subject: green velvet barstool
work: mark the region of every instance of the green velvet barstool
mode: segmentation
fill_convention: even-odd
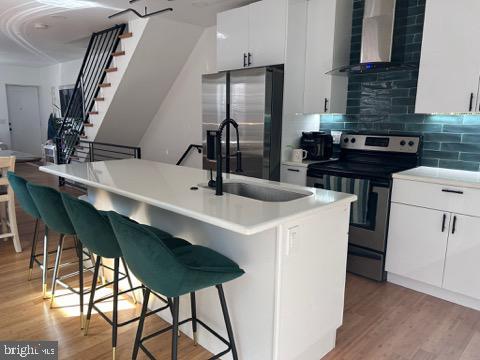
[[[87,202],[73,197],[62,192],[62,197],[65,208],[76,232],[84,245],[97,256],[95,264],[93,279],[84,330],[84,334],[87,335],[89,325],[93,308],[112,326],[112,347],[113,359],[115,359],[115,355],[117,343],[117,335],[118,327],[124,326],[138,320],[141,317],[136,317],[120,323],[118,321],[118,296],[130,292],[143,288],[143,286],[134,287],[129,275],[127,266],[124,261],[121,249],[119,246],[106,212],[97,210],[94,206]],[[97,286],[100,266],[101,267],[101,259],[114,259],[113,276],[113,295],[104,297],[100,299],[95,300],[95,291],[108,285]],[[190,245],[187,241],[174,238],[169,234],[158,229],[152,228],[146,225],[140,225],[155,232],[156,236],[170,248],[174,249],[183,246]],[[112,319],[108,318],[95,304],[107,300],[113,298],[113,308]],[[125,291],[119,292],[119,282],[125,278],[128,280],[130,288]],[[168,301],[159,297],[167,306],[151,311],[145,315],[148,316],[168,308],[168,302]],[[125,274],[120,273],[120,261],[123,262]],[[121,274],[124,278],[119,278]],[[132,222],[134,220],[125,220]]]
[[[83,314],[84,304],[84,282],[83,278],[84,272],[84,265],[83,267],[84,257],[83,246],[77,237],[76,232],[65,209],[62,199],[61,193],[52,188],[36,184],[28,183],[27,188],[46,226],[46,232],[45,236],[47,241],[48,235],[48,231],[52,230],[60,234],[60,238],[58,243],[53,274],[51,300],[53,305],[55,293],[55,289],[57,282],[67,288],[71,291],[78,294],[80,298],[80,316],[81,330],[84,326],[84,318]],[[58,273],[60,266],[60,261],[63,250],[64,241],[66,236],[72,236],[74,240],[78,261],[79,291],[76,290],[66,284],[59,282]],[[44,254],[48,254],[46,247],[48,245],[44,245]],[[46,276],[46,265],[44,268],[44,279]],[[46,256],[44,262],[47,263]]]
[[[13,172],[9,171],[7,174],[8,180],[23,211],[33,218],[35,222],[29,266],[28,280],[31,280],[34,264],[37,263],[43,270],[43,263],[36,258],[43,256],[43,253],[39,254],[36,253],[38,238],[39,223],[41,219],[41,216],[27,188],[27,180],[17,175]],[[46,282],[44,282],[42,287],[45,296],[46,288]]]
[[[244,272],[236,263],[222,255],[206,247],[191,245],[170,250],[154,232],[115,213],[111,212],[108,215],[124,257],[130,269],[135,275],[146,287],[142,309],[133,351],[132,359],[137,359],[138,350],[142,349],[150,359],[155,359],[143,342],[171,330],[172,334],[172,341],[171,360],[177,360],[178,327],[188,322],[192,322],[192,330],[196,339],[197,323],[203,327],[226,345],[228,348],[210,359],[217,359],[231,351],[233,359],[238,360],[235,342],[222,284],[242,276]],[[214,286],[217,288],[229,340],[224,339],[196,316],[196,310],[195,291]],[[173,299],[173,325],[167,327],[147,336],[142,337],[145,314],[147,313],[149,296],[152,291]],[[192,316],[185,320],[179,321],[179,296],[190,294]]]

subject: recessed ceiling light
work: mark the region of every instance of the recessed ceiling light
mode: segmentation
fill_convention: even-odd
[[[33,26],[35,29],[44,30],[49,28],[49,25],[48,24],[40,23],[34,23]]]

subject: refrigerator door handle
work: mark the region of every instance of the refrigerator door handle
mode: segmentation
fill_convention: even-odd
[[[247,67],[247,55],[245,52],[243,55],[243,67]]]

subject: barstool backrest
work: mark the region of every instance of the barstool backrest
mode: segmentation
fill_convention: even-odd
[[[84,246],[98,255],[105,258],[117,258],[122,256],[122,253],[106,213],[98,211],[94,206],[87,202],[76,198],[66,193],[61,193],[64,205],[68,215],[78,236],[81,240]]]
[[[6,187],[7,192],[0,195],[0,201],[2,202],[13,201],[13,190],[9,182],[7,176],[7,172],[15,170],[15,163],[16,159],[15,156],[9,156],[5,157],[0,157],[0,187]]]
[[[51,229],[58,233],[66,235],[76,235],[75,230],[65,209],[60,192],[50,187],[48,187],[31,183],[27,183],[27,188],[39,212],[44,223]]]
[[[176,259],[175,255],[171,251],[162,241],[159,237],[141,225],[124,218],[120,215],[114,212],[109,212],[108,216],[124,257],[129,268],[139,280],[149,288],[166,296],[172,296],[178,292],[178,288],[182,286],[182,280],[188,269]]]
[[[31,216],[36,219],[38,219],[41,217],[39,212],[27,188],[27,180],[17,175],[12,171],[8,171],[7,176],[10,184],[22,209]]]

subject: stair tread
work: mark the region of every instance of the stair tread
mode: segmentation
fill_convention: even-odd
[[[117,57],[117,56],[121,56],[125,55],[125,51],[115,51],[117,52],[113,52],[112,55],[112,56]]]
[[[103,97],[98,97],[93,100],[97,101],[105,101],[105,98]]]
[[[111,67],[113,68],[109,68],[105,69],[105,72],[109,73],[118,71],[118,68],[116,67]]]
[[[99,84],[99,87],[111,87],[111,83],[101,83],[103,84]]]
[[[90,115],[97,115],[100,113],[97,111],[91,111],[87,113]]]
[[[134,35],[133,34],[132,32],[129,32],[119,35],[120,40],[121,39],[125,39],[130,38]]]
[[[84,123],[84,126],[87,127],[92,127],[95,126],[91,123]]]
[[[86,139],[89,138],[85,135],[80,135],[79,137],[82,139]]]

